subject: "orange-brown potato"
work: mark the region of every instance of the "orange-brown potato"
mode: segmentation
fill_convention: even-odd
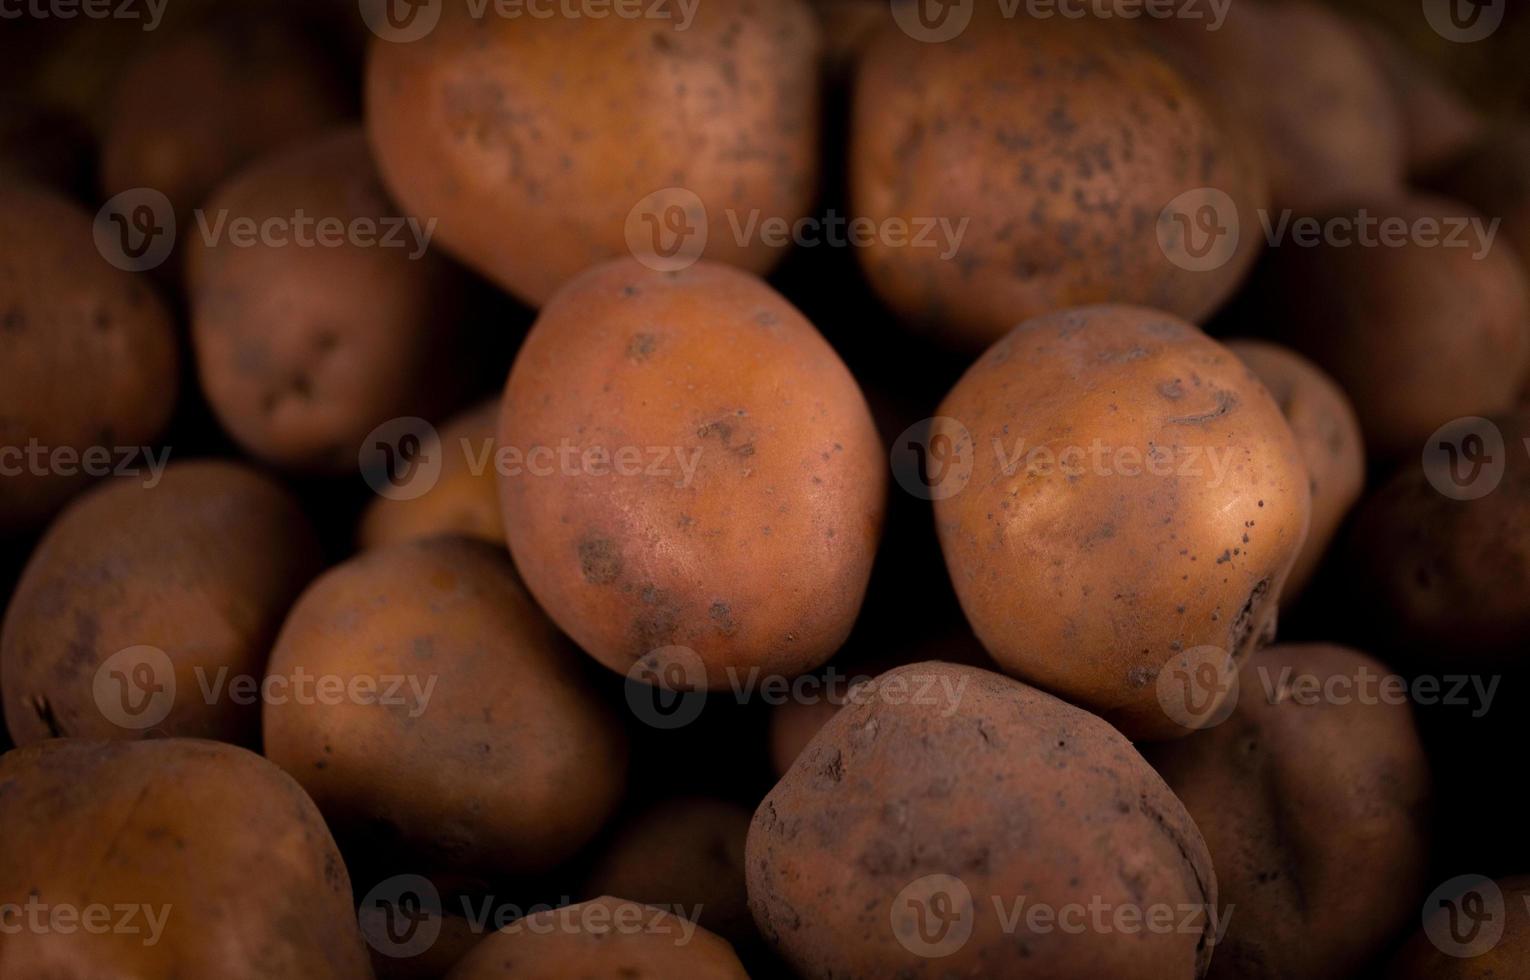
[[[1099,714],[1134,739],[1183,736],[1199,711],[1186,716],[1162,698],[1174,672],[1206,665],[1225,673],[1271,636],[1283,587],[1307,534],[1311,494],[1299,444],[1263,384],[1229,350],[1169,314],[1133,307],[1105,306],[1063,312],[1027,321],[988,351],[964,376],[941,405],[935,439],[947,438],[965,477],[934,503],[937,529],[958,598],[978,638],[1004,670]]]
[[[754,219],[795,221],[805,214],[816,193],[818,140],[817,23],[801,0],[710,0],[697,4],[647,4],[667,17],[501,17],[493,7],[476,20],[467,0],[451,0],[440,7],[440,21],[420,40],[373,42],[367,77],[367,119],[383,178],[410,213],[439,217],[442,246],[526,302],[541,306],[568,278],[597,262],[628,253],[631,234],[651,243],[654,251],[700,247],[705,229],[705,257],[763,274],[781,257],[784,249],[759,232]],[[663,189],[678,189],[660,200],[648,196]]]
[[[1502,233],[1514,247],[1526,270],[1530,273],[1530,126],[1502,126],[1487,133],[1441,166],[1428,177],[1429,183],[1444,193],[1471,205],[1490,219],[1502,219]]]
[[[483,939],[448,975],[448,980],[563,980],[572,976],[616,980],[748,980],[748,975],[729,944],[683,915],[608,896],[578,904],[536,913]]]
[[[1232,294],[1258,252],[1255,236],[1216,237],[1235,246],[1203,267],[1188,268],[1201,246],[1168,210],[1171,203],[1194,220],[1208,200],[1192,192],[1215,188],[1217,221],[1252,214],[1266,203],[1262,177],[1182,75],[1115,23],[1061,18],[999,20],[984,3],[963,34],[945,43],[926,43],[888,21],[860,59],[850,142],[850,193],[853,212],[883,228],[904,220],[925,239],[878,234],[873,245],[857,250],[873,287],[894,310],[955,345],[981,350],[1024,319],[1065,307],[1102,302],[1142,303],[1194,320],[1204,319]]]
[[[1309,236],[1293,227],[1272,254],[1256,291],[1269,336],[1309,357],[1338,382],[1350,398],[1361,424],[1368,455],[1382,461],[1415,455],[1435,428],[1457,417],[1490,415],[1512,409],[1530,368],[1530,288],[1513,250],[1501,234],[1488,241],[1493,225],[1464,205],[1440,199],[1413,198],[1365,204],[1317,218],[1323,227],[1340,229],[1337,235]],[[1367,233],[1359,222],[1372,222]]]
[[[665,800],[649,808],[622,826],[615,839],[597,860],[588,882],[587,895],[616,895],[645,904],[699,910],[699,925],[738,946],[758,941],[748,907],[743,854],[752,813],[743,806],[723,800],[693,797]]]
[[[0,937],[0,975],[19,978],[218,977],[236,980],[300,977],[316,980],[370,980],[368,958],[354,918],[348,873],[319,813],[295,782],[261,757],[231,745],[191,739],[169,739],[132,743],[63,739],[15,750],[0,758],[0,823],[7,830],[0,851],[0,906],[7,909],[5,934]]]
[[[420,496],[409,499],[378,496],[365,510],[358,531],[358,545],[365,548],[444,534],[453,534],[481,539],[503,546],[506,537],[500,514],[494,455],[494,442],[499,416],[499,401],[497,397],[451,418],[439,431],[439,444],[425,451],[439,453],[443,465],[432,487]]]
[[[1185,806],[1206,840],[1223,901],[1235,911],[1213,957],[1209,977],[1236,980],[1343,980],[1356,976],[1412,922],[1421,901],[1429,856],[1429,772],[1401,680],[1369,656],[1335,645],[1282,645],[1256,653],[1243,667],[1237,709],[1219,726],[1185,739],[1149,747],[1145,754]]]
[[[0,473],[0,536],[39,526],[95,476],[117,471],[128,458],[144,464],[140,449],[149,449],[168,422],[177,399],[179,354],[169,311],[145,280],[110,265],[94,245],[91,217],[70,201],[24,182],[0,182],[0,209],[6,233],[0,237]]]
[[[1218,911],[1216,878],[1199,832],[1176,798],[1120,733],[1096,717],[1016,681],[975,668],[930,662],[895,669],[869,683],[866,697],[841,709],[761,804],[748,835],[747,858],[750,904],[761,931],[801,975],[815,977],[1036,977],[1194,978],[1202,975],[1211,956]],[[1142,925],[1166,908],[1176,909],[1170,928],[1149,930]],[[1109,927],[1127,909],[1137,915],[1137,929]],[[1051,910],[1050,924],[1029,917],[1035,906]]]
[[[1433,903],[1424,909],[1424,927],[1397,954],[1386,977],[1390,980],[1522,980],[1530,974],[1530,876],[1519,876],[1491,881],[1473,873],[1442,883]]]
[[[658,274],[629,259],[603,264],[578,277],[548,303],[518,355],[505,392],[498,447],[513,456],[501,476],[501,500],[510,549],[530,590],[550,616],[592,656],[617,672],[685,672],[685,684],[723,688],[754,671],[792,677],[824,663],[844,642],[864,596],[885,505],[886,464],[868,407],[848,370],[807,319],[753,275],[707,262],[677,273]]]
[[[319,566],[319,547],[301,508],[285,489],[243,465],[218,461],[174,463],[160,474],[110,480],[74,501],[49,529],[31,558],[11,600],[0,636],[0,680],[8,729],[19,746],[58,736],[129,739],[169,735],[214,738],[253,746],[258,743],[259,710],[252,687],[262,678],[269,649],[288,607]]]
[[[584,659],[563,640],[522,588],[503,549],[464,538],[435,538],[369,550],[317,579],[295,605],[272,651],[268,678],[284,678],[294,695],[267,697],[263,714],[266,755],[299,779],[343,838],[409,853],[428,869],[471,869],[485,874],[543,871],[571,856],[601,829],[618,803],[625,783],[627,748],[621,727],[580,674]],[[297,697],[302,676],[335,679],[339,697]]]
[[[271,464],[291,469],[336,472],[355,469],[364,440],[374,428],[394,418],[434,414],[450,398],[457,279],[442,258],[427,250],[429,223],[400,217],[376,178],[363,133],[348,128],[264,157],[219,189],[207,207],[206,228],[198,226],[188,257],[193,340],[200,379],[217,418],[244,450]],[[251,236],[251,221],[263,229]]]
[[[1360,497],[1365,481],[1365,455],[1359,423],[1347,397],[1334,381],[1308,360],[1281,346],[1258,340],[1233,340],[1226,344],[1255,374],[1274,397],[1297,440],[1307,469],[1312,500],[1312,515],[1308,538],[1287,581],[1285,594],[1292,599],[1300,595],[1323,560],[1343,520]]]

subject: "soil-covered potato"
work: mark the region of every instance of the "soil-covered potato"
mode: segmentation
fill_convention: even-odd
[[[1474,876],[1465,876],[1439,897],[1437,906],[1425,910],[1425,927],[1406,944],[1393,961],[1387,980],[1524,980],[1530,960],[1530,876],[1518,876],[1492,881]]]
[[[278,151],[240,172],[215,193],[207,210],[207,228],[197,228],[188,259],[192,331],[199,376],[213,410],[227,431],[246,451],[275,466],[334,473],[355,469],[364,440],[376,426],[398,417],[429,416],[451,404],[457,351],[456,318],[457,276],[446,262],[428,249],[428,222],[402,217],[379,185],[362,132],[346,129]]]
[[[596,980],[748,980],[748,976],[729,943],[677,914],[617,898],[601,897],[591,901],[537,913],[484,939],[447,975],[450,980],[565,980],[571,976]]]
[[[1235,911],[1216,950],[1209,977],[1233,980],[1346,980],[1357,975],[1411,923],[1423,896],[1428,860],[1429,772],[1408,703],[1383,696],[1383,677],[1401,683],[1381,663],[1343,646],[1281,645],[1256,653],[1243,667],[1237,708],[1223,724],[1183,740],[1148,747],[1147,757],[1183,803],[1203,835],[1216,868],[1221,899]]]
[[[1027,321],[994,346],[964,375],[937,412],[951,457],[971,466],[966,479],[935,502],[937,529],[956,593],[977,637],[1004,670],[1099,714],[1133,738],[1176,737],[1190,731],[1185,714],[1163,702],[1163,671],[1200,663],[1208,651],[1221,651],[1205,664],[1226,673],[1272,635],[1285,582],[1306,538],[1310,507],[1309,480],[1297,440],[1267,390],[1236,356],[1192,326],[1162,312],[1106,305],[1063,312]]]
[[[1312,501],[1312,517],[1308,538],[1287,581],[1285,594],[1292,599],[1300,595],[1324,558],[1346,515],[1359,499],[1365,484],[1365,457],[1360,428],[1354,410],[1342,389],[1313,363],[1280,345],[1253,340],[1228,341],[1227,347],[1252,369],[1275,399],[1297,439],[1308,472]]]
[[[296,603],[272,651],[268,674],[299,691],[300,678],[336,678],[340,697],[267,697],[263,716],[266,754],[303,783],[342,838],[413,856],[429,870],[470,869],[486,874],[543,871],[571,856],[601,829],[618,804],[625,783],[627,748],[621,726],[580,674],[585,662],[556,631],[522,588],[503,549],[468,539],[442,537],[368,550],[317,579]]]
[[[5,935],[0,936],[0,975],[19,978],[216,977],[243,980],[301,977],[317,980],[370,980],[368,958],[355,921],[348,872],[319,813],[295,782],[261,757],[231,745],[192,739],[167,739],[130,743],[65,738],[19,749],[0,757],[0,825],[6,828],[0,851],[0,906],[7,908]]]
[[[213,738],[253,746],[258,744],[259,709],[250,687],[262,678],[270,646],[291,603],[320,566],[319,546],[299,504],[284,488],[242,464],[219,461],[173,463],[160,474],[110,480],[71,503],[42,538],[12,596],[0,636],[0,677],[7,727],[19,746],[58,736],[129,739],[169,735]]]
[[[975,668],[932,662],[900,667],[870,682],[869,696],[845,707],[834,717],[757,809],[747,843],[750,904],[763,934],[802,975],[814,977],[1057,977],[1190,978],[1202,976],[1213,952],[1217,884],[1200,832],[1172,793],[1120,733],[1098,718],[1012,679]],[[1140,925],[1166,908],[1176,909],[1170,929],[1110,929],[1118,912],[1133,911]],[[1033,917],[1036,906],[1051,910],[1050,928]]]
[[[97,474],[111,472],[161,434],[174,408],[179,379],[177,339],[169,312],[146,280],[111,266],[95,248],[91,217],[71,201],[24,181],[0,181],[0,210],[6,233],[0,241],[0,463],[0,536],[40,525]]]
[[[1258,251],[1257,237],[1244,234],[1222,262],[1191,263],[1197,230],[1179,224],[1174,212],[1195,220],[1207,203],[1221,216],[1250,215],[1267,204],[1263,177],[1182,74],[1113,21],[998,17],[992,4],[980,4],[971,25],[955,40],[927,44],[888,19],[860,59],[850,140],[850,190],[853,212],[885,229],[900,221],[912,224],[909,237],[879,234],[872,246],[856,250],[873,287],[894,310],[955,345],[981,350],[1024,319],[1067,307],[1104,302],[1141,303],[1197,321],[1208,316],[1233,293]],[[1225,200],[1195,193],[1213,187]]]
[[[455,0],[441,6],[439,22],[421,39],[374,41],[366,81],[368,127],[382,175],[409,212],[439,218],[441,245],[524,301],[540,306],[566,281],[588,266],[641,248],[653,258],[703,248],[705,257],[764,274],[784,252],[761,228],[759,221],[796,221],[805,214],[816,193],[819,143],[818,26],[802,0],[710,0],[697,4],[649,4],[659,17],[473,16],[471,3]]]
[[[686,685],[725,687],[752,671],[792,677],[824,663],[844,642],[864,596],[884,511],[887,464],[869,410],[855,380],[810,322],[759,279],[724,265],[704,262],[678,273],[656,273],[629,259],[603,264],[576,278],[546,306],[517,357],[505,392],[498,442],[508,464],[500,479],[504,522],[515,563],[542,607],[587,652],[615,671],[684,672]]]

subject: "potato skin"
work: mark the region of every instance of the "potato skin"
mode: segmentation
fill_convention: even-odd
[[[227,744],[189,739],[167,739],[130,743],[65,738],[15,750],[0,759],[0,821],[7,833],[0,854],[0,904],[24,905],[30,898],[52,907],[126,904],[166,915],[161,936],[151,945],[144,934],[22,930],[0,937],[0,975],[20,977],[225,977],[235,980],[300,977],[318,980],[368,980],[372,973],[354,915],[347,870],[316,808],[292,779],[255,754]],[[139,910],[132,923],[147,932],[146,914]]]
[[[0,537],[39,526],[91,480],[86,475],[36,474],[15,452],[24,452],[33,438],[45,449],[106,447],[109,467],[121,461],[114,448],[150,445],[161,433],[174,409],[179,379],[179,352],[170,312],[144,279],[110,266],[95,249],[90,215],[60,195],[22,182],[0,182],[0,214],[5,214],[6,234],[0,237],[0,408],[0,464],[21,471],[0,476]]]
[[[954,452],[972,460],[971,477],[960,492],[935,501],[937,530],[958,598],[978,638],[1005,671],[1098,713],[1133,738],[1175,738],[1190,731],[1160,705],[1155,679],[1170,660],[1198,647],[1216,647],[1239,662],[1273,632],[1279,596],[1306,536],[1310,507],[1308,476],[1295,438],[1263,385],[1233,354],[1182,320],[1143,308],[1108,306],[1067,311],[1027,321],[993,347],[960,380],[936,413],[963,424]],[[1048,449],[1054,462],[1029,454]]]
[[[598,831],[613,812],[624,787],[627,755],[624,733],[578,672],[583,663],[526,595],[502,549],[469,539],[435,538],[366,551],[320,577],[295,605],[272,651],[269,675],[407,678],[399,694],[408,704],[303,703],[296,699],[268,700],[263,713],[266,754],[301,782],[342,835],[411,853],[429,868],[511,873],[546,870],[572,855]],[[434,679],[428,702],[415,695]]]
[[[751,213],[793,221],[805,214],[817,190],[819,37],[815,18],[800,0],[710,0],[695,7],[695,21],[682,31],[663,18],[472,18],[463,0],[450,0],[428,37],[408,43],[373,42],[367,73],[367,124],[384,180],[409,212],[439,217],[442,246],[530,305],[540,306],[568,279],[592,264],[627,253],[628,214],[653,191],[679,186],[699,196],[707,211],[708,238],[704,257],[764,274],[782,255],[756,235],[742,243],[729,218],[745,225]]]
[[[453,387],[446,380],[454,360],[454,272],[434,253],[416,254],[417,243],[404,231],[402,247],[358,244],[303,246],[262,241],[251,247],[236,246],[226,225],[222,239],[211,244],[199,227],[189,248],[188,265],[193,337],[199,376],[215,415],[243,449],[273,466],[334,474],[355,469],[361,445],[372,428],[395,417],[435,414]],[[357,129],[345,129],[264,157],[220,188],[207,206],[208,221],[293,219],[300,211],[313,221],[336,219],[342,223],[398,217],[374,173],[364,135]]]
[[[938,45],[915,40],[888,21],[864,52],[856,84],[850,156],[850,188],[853,213],[880,223],[893,218],[970,220],[956,254],[943,258],[940,249],[883,242],[857,250],[868,278],[883,300],[901,315],[925,325],[953,346],[982,350],[1022,320],[1066,307],[1105,302],[1141,303],[1200,321],[1231,295],[1258,253],[1254,236],[1241,236],[1239,250],[1219,269],[1193,272],[1173,263],[1159,241],[1161,213],[1179,195],[1208,185],[1229,194],[1242,215],[1266,205],[1262,180],[1184,78],[1128,32],[1103,21],[1026,20],[986,22],[989,5],[979,4],[979,15],[959,38]]]
[[[1504,932],[1498,942],[1489,949],[1472,956],[1463,958],[1448,954],[1435,945],[1424,931],[1418,932],[1397,955],[1387,976],[1388,980],[1516,980],[1525,976],[1526,963],[1530,961],[1530,876],[1517,876],[1496,881],[1504,900]],[[1429,917],[1435,921],[1449,915],[1449,910],[1437,909]]]
[[[571,977],[618,978],[625,980],[667,980],[684,977],[699,980],[748,980],[748,975],[727,942],[698,926],[688,941],[683,941],[681,921],[674,914],[606,895],[588,902],[537,913],[484,939],[447,975],[447,980],[560,980]],[[566,922],[578,923],[585,915],[608,926],[603,930],[561,926]]]
[[[1366,703],[1351,691],[1349,704],[1325,700],[1325,695],[1303,693],[1302,684],[1330,684],[1333,678],[1378,679],[1391,673],[1383,664],[1355,651],[1331,645],[1281,645],[1258,652],[1244,665],[1238,707],[1223,724],[1183,740],[1146,747],[1145,755],[1183,803],[1206,839],[1224,903],[1235,909],[1207,976],[1232,980],[1338,980],[1355,976],[1412,921],[1423,895],[1429,856],[1429,772],[1409,706],[1385,701]]]
[[[1112,907],[1158,905],[1216,907],[1217,883],[1200,834],[1184,809],[1123,736],[1098,718],[1009,678],[975,668],[931,662],[897,668],[872,681],[869,696],[840,710],[757,809],[746,846],[750,902],[759,928],[797,971],[808,977],[925,977],[976,976],[1178,978],[1201,977],[1211,956],[1209,922],[1206,933],[1042,932],[1024,926],[1006,936],[994,899],[1063,906],[1101,901]],[[965,944],[939,958],[926,958],[903,946],[893,930],[896,898],[914,881],[938,874],[959,878],[974,898],[973,929]],[[951,685],[958,698],[938,704],[879,693],[901,683],[913,692],[928,680]]]
[[[793,676],[823,664],[844,642],[864,595],[885,506],[886,462],[868,407],[848,370],[807,320],[769,287],[746,273],[705,261],[674,275],[654,273],[630,258],[601,265],[575,279],[546,306],[517,357],[504,396],[498,445],[518,451],[528,465],[500,480],[502,511],[512,556],[538,603],[582,648],[611,669],[624,673],[660,648],[683,644],[698,656],[712,688],[726,687],[729,669]],[[534,467],[533,450],[568,445],[576,464]],[[617,474],[612,459],[634,447],[644,473]],[[582,461],[592,448],[609,454],[603,475],[589,473]]]
[[[1361,496],[1365,481],[1365,457],[1361,431],[1354,410],[1342,389],[1316,365],[1285,347],[1258,340],[1231,340],[1225,345],[1258,376],[1280,407],[1297,440],[1309,476],[1312,504],[1310,532],[1285,587],[1286,597],[1299,597],[1325,556],[1346,515]]]
[[[253,746],[258,743],[259,708],[238,702],[225,685],[211,701],[202,690],[235,677],[261,678],[270,647],[288,607],[320,565],[319,545],[301,507],[285,489],[245,465],[220,461],[172,463],[154,488],[126,479],[108,481],[74,501],[47,531],[31,558],[11,600],[0,636],[0,678],[8,730],[19,746],[58,736],[124,739],[164,736],[206,737]],[[175,675],[175,699],[165,720],[143,731],[122,727],[106,715],[93,696],[93,679],[105,660],[119,651],[144,644],[165,652]]]

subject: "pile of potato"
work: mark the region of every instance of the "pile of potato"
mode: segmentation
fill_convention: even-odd
[[[183,0],[103,6],[40,0],[0,23],[0,881],[0,978],[1142,978],[1530,978],[1530,861],[1505,760],[1524,742],[1530,679],[1530,10],[1495,4],[1238,1],[524,0]]]

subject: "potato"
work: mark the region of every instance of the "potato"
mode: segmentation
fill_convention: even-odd
[[[1390,461],[1417,453],[1433,430],[1457,417],[1490,415],[1512,409],[1530,367],[1530,289],[1514,253],[1500,235],[1489,245],[1471,224],[1483,220],[1470,207],[1442,199],[1412,198],[1404,201],[1374,202],[1319,217],[1325,226],[1341,220],[1345,228],[1336,239],[1326,236],[1306,247],[1293,238],[1274,249],[1256,293],[1269,336],[1309,357],[1337,381],[1350,398],[1360,421],[1368,453],[1376,460]],[[1432,239],[1412,230],[1384,245],[1386,227],[1435,230]],[[1375,244],[1361,244],[1361,213],[1373,223],[1369,235]]]
[[[1300,595],[1318,568],[1347,514],[1359,499],[1365,483],[1364,449],[1358,420],[1346,395],[1331,378],[1305,358],[1276,344],[1254,340],[1232,340],[1226,346],[1248,366],[1271,393],[1295,435],[1307,469],[1312,502],[1312,515],[1308,538],[1286,583],[1285,594],[1292,599]]]
[[[1189,718],[1162,703],[1161,671],[1215,649],[1209,664],[1225,673],[1272,635],[1282,589],[1306,537],[1310,507],[1309,481],[1297,441],[1263,384],[1231,352],[1173,316],[1141,308],[1105,306],[1063,312],[1025,322],[992,348],[961,379],[937,412],[955,458],[970,462],[970,477],[935,503],[936,526],[958,598],[979,640],[1004,670],[1099,714],[1135,740],[1186,735]]]
[[[691,5],[658,5],[670,17],[499,17],[492,12],[475,20],[468,4],[454,1],[442,7],[439,23],[422,38],[404,43],[381,39],[372,46],[366,83],[368,127],[382,174],[398,199],[411,213],[439,217],[442,246],[521,299],[539,307],[568,279],[590,265],[628,252],[629,233],[652,245],[651,262],[671,251],[702,249],[705,257],[763,274],[784,252],[765,235],[738,231],[769,219],[795,221],[807,212],[817,190],[819,38],[814,16],[799,0],[715,0]]]
[[[141,482],[123,478],[107,482],[73,502],[41,539],[11,600],[0,636],[0,677],[7,727],[19,746],[58,736],[129,739],[167,735],[215,738],[247,745],[258,745],[259,710],[248,687],[261,679],[270,647],[289,605],[320,566],[318,543],[299,505],[283,488],[243,465],[219,461],[180,462]]]
[[[342,837],[409,854],[428,869],[470,869],[486,874],[543,871],[568,858],[599,831],[620,801],[628,756],[620,725],[579,674],[583,659],[564,642],[520,586],[504,550],[466,539],[436,538],[369,550],[320,577],[296,603],[273,648],[267,678],[288,678],[295,693],[302,677],[343,679],[346,695],[335,698],[268,697],[263,714],[266,754],[302,782]]]
[[[265,157],[220,188],[207,208],[210,234],[199,231],[189,254],[192,330],[199,376],[218,419],[242,448],[266,462],[291,469],[324,472],[354,471],[363,441],[375,427],[394,418],[432,414],[444,405],[455,358],[454,309],[457,282],[451,268],[425,248],[425,225],[415,221],[405,228],[377,181],[361,131],[346,129]],[[272,234],[261,233],[253,244],[242,242],[239,221],[280,222]]]
[[[179,352],[170,312],[143,279],[111,266],[94,247],[91,217],[68,200],[24,182],[0,181],[0,214],[5,214],[5,235],[0,237],[0,414],[0,536],[37,527],[90,482],[91,472],[109,472],[161,434],[177,401]]]
[[[1217,221],[1265,206],[1264,183],[1184,78],[1125,31],[1108,22],[1052,19],[989,22],[986,4],[963,34],[944,44],[925,43],[887,22],[865,52],[857,77],[850,155],[850,191],[853,213],[886,228],[898,220],[926,226],[926,245],[885,234],[858,253],[872,286],[893,309],[953,344],[981,350],[1022,320],[1063,307],[1110,301],[1148,304],[1197,320],[1208,316],[1233,292],[1257,255],[1257,238],[1244,234],[1215,267],[1191,267],[1187,251],[1198,247],[1165,209],[1177,199],[1187,213],[1200,213],[1180,196],[1208,186],[1227,196]]]
[[[481,539],[503,546],[506,536],[500,514],[493,445],[499,417],[498,397],[457,415],[441,427],[439,445],[434,448],[442,460],[442,468],[433,486],[423,495],[409,499],[377,496],[363,514],[358,532],[358,545],[367,548],[448,533]]]
[[[736,803],[700,797],[664,799],[623,825],[605,853],[597,860],[588,882],[587,894],[617,895],[646,904],[670,908],[697,909],[700,925],[739,946],[758,941],[748,907],[744,866],[744,849],[752,812]]]
[[[252,160],[290,143],[313,139],[345,119],[348,110],[341,85],[328,69],[329,59],[289,20],[267,9],[247,14],[206,20],[185,30],[170,32],[162,42],[138,46],[117,80],[102,145],[101,187],[104,198],[139,187],[155,188],[170,199],[184,232],[193,220],[192,209],[202,206],[219,183]]]
[[[498,444],[511,463],[500,479],[502,510],[511,552],[533,595],[559,626],[598,661],[619,672],[686,672],[686,684],[724,688],[753,672],[791,677],[822,665],[844,642],[864,595],[885,505],[886,462],[866,403],[848,370],[806,319],[760,280],[726,266],[705,262],[674,274],[654,273],[630,259],[603,264],[576,278],[546,306],[515,361],[504,396]]]
[[[12,910],[0,947],[0,974],[10,977],[222,977],[231,980],[284,977],[344,980],[371,978],[367,955],[356,925],[347,870],[318,812],[296,783],[257,755],[229,745],[186,738],[126,743],[71,738],[23,748],[0,757],[0,823],[7,831],[0,853],[0,905]]]
[[[1488,217],[1503,219],[1502,233],[1510,241],[1526,270],[1530,272],[1530,126],[1503,126],[1489,132],[1430,174],[1427,182],[1443,193],[1468,203]]]
[[[1102,720],[1018,682],[977,668],[930,662],[898,668],[870,682],[867,697],[840,710],[757,809],[746,846],[750,904],[762,932],[803,976],[1199,978],[1211,957],[1218,886],[1201,836],[1181,805],[1125,739]],[[1139,926],[1164,905],[1178,910],[1172,929],[1150,931]],[[1136,910],[1137,930],[1107,928],[1121,910]],[[1036,906],[1053,910],[1050,929],[1028,916]],[[1104,906],[1106,928],[1099,928],[1094,906]]]
[[[1450,670],[1468,666],[1499,670],[1523,663],[1525,635],[1530,634],[1530,461],[1523,441],[1530,436],[1530,410],[1524,409],[1484,424],[1467,419],[1447,429],[1426,448],[1425,466],[1406,465],[1359,507],[1346,546],[1346,578],[1352,588],[1352,616],[1363,622],[1388,654],[1428,669]]]
[[[1530,962],[1530,876],[1516,876],[1492,882],[1473,874],[1448,881],[1434,904],[1425,908],[1424,927],[1397,955],[1387,976],[1392,980],[1519,980],[1527,975],[1526,964]]]
[[[1147,758],[1181,800],[1206,840],[1225,904],[1236,910],[1216,951],[1209,976],[1246,980],[1339,980],[1357,976],[1416,915],[1428,866],[1429,773],[1408,703],[1382,699],[1381,681],[1391,673],[1372,658],[1341,646],[1272,646],[1244,664],[1238,707],[1223,724],[1189,738],[1146,748]]]
[[[667,980],[681,977],[693,980],[748,980],[748,975],[727,942],[678,915],[614,897],[601,897],[592,901],[536,913],[483,939],[448,975],[448,980],[563,980],[572,976],[594,980]]]

